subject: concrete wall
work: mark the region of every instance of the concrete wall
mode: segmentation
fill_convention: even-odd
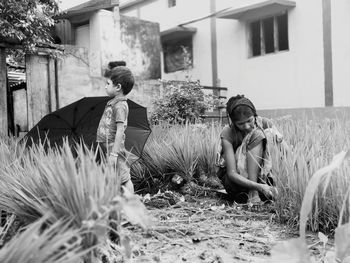
[[[210,12],[210,1],[206,0],[177,0],[177,6],[168,9],[168,1],[158,0],[156,1],[148,1],[144,4],[121,10],[121,14],[131,16],[150,21],[158,22],[160,26],[160,31],[164,31],[183,23],[188,22],[196,18],[207,16]],[[187,71],[179,71],[168,74],[164,72],[164,66],[162,61],[162,78],[168,80],[185,80],[187,75],[192,80],[199,80],[202,85],[212,85],[211,66],[211,60],[210,51],[211,43],[209,31],[210,29],[210,21],[206,19],[204,20],[189,24],[188,26],[197,28],[197,32],[193,35],[193,62],[194,66],[192,70]]]
[[[218,82],[220,86],[229,88],[227,97],[240,93],[245,94],[253,100],[259,109],[285,108],[325,107],[325,74],[322,1],[316,0],[294,0],[297,6],[289,11],[289,51],[252,58],[248,57],[247,22],[230,19],[216,19],[217,55],[218,67],[217,72]],[[348,67],[350,69],[350,37],[348,37],[346,26],[350,19],[348,15],[350,4],[347,0],[331,1],[332,5],[333,82],[334,106],[350,106],[349,93]],[[123,14],[157,22],[160,24],[161,31],[171,28],[183,23],[210,15],[210,0],[178,0],[176,7],[168,8],[167,1],[153,0],[120,11]],[[212,74],[210,17],[200,21],[187,24],[187,26],[198,28],[193,38],[194,62],[194,67],[189,73],[193,80],[199,79],[202,85],[211,85],[213,81]],[[263,0],[221,0],[216,2],[216,12],[230,7],[237,8],[260,2]],[[165,75],[162,64],[162,79],[185,79],[187,72],[181,71]]]
[[[103,68],[107,67],[109,61],[118,59],[120,52],[120,48],[121,44],[120,39],[120,25],[119,16],[118,12],[115,13],[111,11],[103,10],[99,10],[92,15],[89,20],[89,42],[89,48],[90,74],[95,77],[101,77],[103,74]]]
[[[128,98],[145,107],[147,107],[148,116],[150,116],[152,111],[153,111],[154,106],[154,102],[162,98],[163,95],[165,90],[164,91],[164,87],[162,84],[159,80],[141,80],[136,82],[134,87],[133,90],[129,93]]]
[[[335,1],[332,1],[332,22],[332,31],[333,75],[334,99],[334,106],[350,106],[350,80],[349,76],[350,72],[350,34],[348,34],[348,26],[350,22],[350,18],[349,14],[350,10],[350,2],[346,0],[339,0]]]
[[[247,28],[247,23],[242,21],[223,19],[217,19],[219,39],[218,44],[219,77],[223,86],[229,86],[228,97],[237,94],[244,94],[255,102],[256,106],[263,109],[274,108],[317,107],[324,107],[324,77],[323,54],[322,13],[322,2],[317,0],[297,1],[296,7],[290,10],[288,15],[289,29],[289,51],[255,57],[248,57]]]
[[[95,96],[106,96],[105,88],[105,80],[101,77],[95,77],[90,74],[89,53],[86,48],[80,48],[72,46],[66,46],[65,55],[57,61],[57,92],[55,89],[55,79],[52,68],[53,64],[51,60],[46,56],[29,56],[27,59],[27,92],[24,88],[13,92],[14,124],[20,126],[20,130],[25,133],[20,133],[21,137],[30,129],[45,115],[57,109],[65,106],[84,97]],[[153,108],[153,102],[162,96],[164,87],[159,80],[137,80],[133,89],[128,97],[141,105],[147,107],[149,114]],[[0,132],[3,133],[7,132],[7,109],[0,112],[6,114],[1,120],[6,124]],[[54,85],[47,85],[52,81]],[[55,103],[58,99],[58,105]]]
[[[150,79],[158,79],[161,77],[160,58],[161,47],[160,40],[159,25],[158,23],[150,22],[131,17],[121,16],[120,24],[121,30],[120,36],[121,38],[121,51],[119,57],[122,60],[126,61],[128,67],[131,68],[135,76],[139,79],[145,80]]]
[[[88,50],[85,48],[80,48],[72,46],[66,46],[66,55],[58,61],[58,88],[59,106],[60,108],[69,104],[83,97],[94,96],[106,96],[105,87],[105,81],[103,77],[95,77],[90,74],[90,70]],[[154,79],[146,80],[137,77],[133,90],[129,93],[128,97],[138,103],[147,107],[150,111],[152,108],[153,100],[160,98],[163,93],[163,88],[160,81]]]
[[[74,45],[78,47],[85,47],[88,51],[88,62],[90,66],[90,75],[94,77],[101,77],[105,68],[107,67],[109,61],[118,60],[122,60],[126,61],[128,66],[132,69],[137,79],[155,79],[160,78],[161,74],[160,69],[160,56],[161,48],[160,44],[159,25],[155,23],[124,16],[120,17],[118,11],[99,10],[86,19],[88,24],[74,28],[75,41]]]
[[[71,46],[66,46],[65,55],[58,62],[57,74],[58,78],[58,87],[59,107],[62,107],[73,102],[78,99],[88,96],[101,96],[105,95],[104,84],[102,76],[96,77],[90,74],[91,70],[91,65],[89,62],[89,52],[86,48]]]
[[[331,1],[332,75],[325,75],[325,71],[324,50],[324,43],[322,9],[322,3],[328,1],[310,0],[294,0],[297,6],[289,11],[289,51],[252,58],[248,58],[247,23],[237,20],[216,18],[217,52],[214,51],[217,56],[218,66],[217,71],[218,85],[229,88],[227,97],[238,93],[245,94],[253,100],[259,109],[279,108],[323,107],[325,103],[325,85],[330,82],[333,86],[334,106],[349,106],[350,102],[348,98],[350,94],[348,72],[350,60],[350,37],[348,37],[346,26],[350,21],[348,14],[350,3],[346,0]],[[161,70],[163,79],[185,80],[187,75],[193,80],[199,79],[202,85],[212,85],[213,81],[211,43],[210,18],[204,18],[211,14],[210,4],[211,0],[178,0],[175,7],[169,8],[166,0],[148,0],[136,5],[120,10],[123,15],[131,16],[150,21],[159,22],[160,32],[184,23],[201,18],[205,19],[184,25],[197,28],[197,32],[193,35],[193,56],[194,68],[188,72],[182,71],[166,74],[162,63]],[[237,8],[264,1],[262,0],[219,0],[215,1],[217,11],[223,10],[229,7]],[[139,48],[131,51],[140,61],[144,61]],[[331,81],[329,76],[334,77]]]
[[[75,45],[79,46],[80,47],[84,47],[88,49],[90,48],[90,29],[89,24],[87,25],[80,26],[75,29]]]
[[[159,25],[153,22],[141,21],[137,19],[124,16],[120,17],[118,12],[113,12],[105,10],[99,10],[92,15],[89,20],[89,24],[77,31],[75,46],[66,45],[65,56],[59,60],[58,67],[59,103],[59,107],[64,106],[84,96],[101,96],[105,95],[103,73],[109,61],[122,60],[126,61],[127,65],[132,71],[137,81],[160,78],[160,50]]]

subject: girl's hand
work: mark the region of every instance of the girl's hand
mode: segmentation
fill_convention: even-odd
[[[276,198],[278,194],[277,188],[272,186],[270,186],[266,184],[261,184],[261,187],[260,192],[264,194],[267,198],[276,199]]]

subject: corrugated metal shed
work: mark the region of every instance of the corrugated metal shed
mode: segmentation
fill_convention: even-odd
[[[18,66],[7,64],[7,69],[8,77],[7,81],[10,88],[14,88],[14,86],[16,86],[26,82],[26,71],[25,67],[21,66]]]

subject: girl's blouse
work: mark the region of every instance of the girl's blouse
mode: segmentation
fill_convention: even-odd
[[[256,123],[258,127],[259,128],[255,130],[250,139],[247,146],[248,150],[252,149],[259,144],[262,140],[266,139],[265,133],[262,131],[268,128],[272,127],[272,123],[269,119],[262,117],[257,116],[256,119]],[[237,149],[240,145],[241,145],[244,137],[240,131],[233,126],[232,127],[228,126],[225,126],[220,135],[220,138],[226,140],[232,144],[234,151],[235,153]]]

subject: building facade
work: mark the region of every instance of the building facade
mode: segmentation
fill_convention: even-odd
[[[121,1],[120,6],[121,14],[159,23],[160,27],[162,47],[161,66],[163,79],[184,79],[188,77],[200,80],[201,85],[228,87],[227,97],[237,94],[243,94],[252,99],[259,109],[297,108],[333,106],[350,106],[350,82],[348,70],[350,66],[350,38],[346,33],[345,26],[350,18],[347,14],[350,10],[350,2],[346,0],[331,1],[327,0],[296,0],[292,1],[286,0],[159,0]],[[184,67],[180,54],[184,47],[186,47],[187,61],[192,67]],[[135,4],[123,7],[123,2],[133,2]]]

